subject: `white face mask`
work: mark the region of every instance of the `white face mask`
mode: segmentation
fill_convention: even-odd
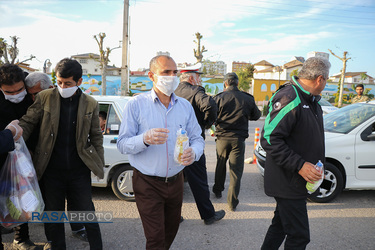
[[[24,100],[24,99],[27,93],[25,88],[24,90],[19,93],[15,95],[8,95],[3,92],[5,99],[8,100],[13,103],[19,103]]]
[[[157,75],[157,80],[156,87],[163,93],[168,96],[172,96],[170,95],[175,91],[179,84],[179,82],[177,76],[161,76]]]
[[[68,88],[62,88],[58,85],[57,84],[58,90],[62,98],[68,98],[70,97],[77,91],[78,87],[79,86],[75,86]]]

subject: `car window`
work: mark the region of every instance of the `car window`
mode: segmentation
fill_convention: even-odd
[[[119,118],[115,110],[113,105],[109,105],[109,110],[107,118],[107,122],[106,127],[105,134],[118,135],[119,133],[120,125],[121,123]]]
[[[322,97],[319,101],[319,104],[322,106],[333,106],[333,105],[323,98]]]
[[[362,103],[355,104],[349,105],[334,112],[328,114],[324,116],[324,127],[325,131],[329,132],[344,133],[349,133],[353,129],[371,117],[375,115],[375,105]]]

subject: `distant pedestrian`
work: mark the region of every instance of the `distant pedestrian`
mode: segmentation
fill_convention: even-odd
[[[171,57],[163,55],[154,57],[150,62],[149,78],[153,81],[153,87],[151,91],[132,98],[125,107],[117,143],[118,150],[124,154],[129,154],[130,164],[134,167],[133,178],[133,189],[138,210],[141,218],[146,239],[146,249],[169,249],[177,233],[180,224],[183,193],[183,177],[182,170],[187,166],[200,159],[204,149],[204,141],[201,135],[201,129],[198,123],[193,109],[190,103],[186,100],[177,96],[173,93],[178,86],[177,69],[176,63]],[[183,165],[174,162],[174,149],[177,137],[176,133],[180,128],[187,130],[190,146],[184,150],[181,158]]]
[[[229,159],[230,181],[228,191],[227,200],[230,211],[235,211],[239,202],[238,195],[239,197],[241,178],[243,173],[245,149],[245,140],[248,136],[248,132],[249,120],[258,120],[261,114],[254,100],[253,96],[238,89],[239,80],[236,73],[227,73],[224,78],[224,92],[217,94],[214,98],[218,107],[218,115],[216,123],[216,145],[217,161],[215,173],[215,183],[213,188],[216,198],[221,198],[226,176],[226,164]]]
[[[320,94],[324,88],[329,75],[330,64],[328,60],[318,57],[311,57],[305,61],[297,77],[293,77],[291,81],[280,87],[270,100],[268,107],[269,113],[266,118],[261,138],[261,144],[267,154],[265,166],[264,181],[265,194],[276,199],[276,207],[272,223],[267,232],[262,246],[263,250],[277,250],[285,239],[285,249],[305,249],[310,240],[310,236],[306,201],[308,193],[306,187],[307,182],[313,183],[321,178],[321,173],[313,167],[319,160],[325,162],[325,152],[323,118],[323,112],[319,104]]]
[[[353,97],[351,101],[353,105],[353,103],[363,102],[366,102],[370,100],[370,98],[364,95],[363,96],[364,89],[364,85],[362,84],[357,84],[355,90],[357,94],[357,96]]]
[[[199,124],[201,128],[201,134],[204,139],[205,137],[205,129],[209,129],[216,120],[217,116],[217,107],[213,98],[205,93],[205,89],[201,85],[200,75],[203,73],[199,71],[201,64],[199,65],[181,69],[180,83],[175,92],[175,94],[188,100],[192,104]],[[220,210],[216,212],[210,199],[210,193],[207,178],[206,160],[204,152],[200,158],[200,159],[184,169],[184,172],[187,177],[188,182],[194,197],[201,218],[207,226],[221,219],[225,216],[225,210]]]

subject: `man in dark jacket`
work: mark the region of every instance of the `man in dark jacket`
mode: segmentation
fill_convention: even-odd
[[[230,182],[228,190],[227,201],[231,211],[235,211],[239,201],[238,197],[240,190],[240,184],[244,166],[245,140],[248,136],[248,132],[249,120],[259,120],[261,113],[255,103],[253,96],[238,89],[238,76],[234,73],[228,73],[224,78],[224,92],[217,94],[214,98],[218,107],[218,116],[216,124],[216,133],[217,138],[216,142],[217,160],[215,175],[215,183],[213,187],[213,191],[217,198],[221,198],[226,176],[226,163],[229,158]]]
[[[0,67],[0,130],[2,130],[13,120],[20,119],[26,112],[28,108],[32,103],[32,99],[30,95],[27,94],[25,86],[25,74],[21,68],[16,65],[10,64],[6,64]],[[29,233],[28,224],[26,223],[14,228],[15,233],[13,245],[13,249],[35,249],[36,245],[29,239]],[[6,160],[8,152],[0,154],[0,166],[3,166]],[[27,141],[27,147],[31,146]]]
[[[181,69],[180,83],[178,87],[175,91],[175,94],[188,100],[193,106],[198,122],[202,130],[201,136],[205,139],[205,129],[209,129],[215,121],[217,116],[217,107],[213,98],[205,93],[205,89],[201,86],[200,74],[203,72],[199,72],[200,64],[189,68]],[[200,159],[184,169],[184,173],[186,174],[189,185],[191,189],[199,212],[202,219],[207,226],[221,219],[225,216],[225,211],[222,210],[215,212],[214,208],[210,199],[210,194],[207,180],[206,159],[204,153]]]
[[[330,63],[325,58],[312,57],[307,59],[297,77],[293,77],[291,81],[283,86],[274,94],[269,103],[269,113],[266,119],[261,138],[261,144],[267,154],[265,166],[264,185],[266,194],[275,198],[276,206],[274,217],[263,242],[262,249],[278,249],[286,237],[285,249],[305,249],[310,240],[308,218],[306,205],[307,191],[306,186],[307,182],[313,183],[321,178],[321,173],[313,167],[320,159],[323,163],[325,159],[324,132],[322,110],[318,103],[321,92],[324,88],[329,75]]]
[[[66,58],[57,63],[55,69],[57,80],[57,88],[47,89],[38,94],[35,101],[30,107],[27,112],[20,120],[20,125],[23,129],[25,140],[29,137],[33,130],[40,127],[40,131],[36,148],[33,158],[34,166],[38,177],[45,204],[45,211],[65,211],[65,199],[75,211],[95,212],[91,191],[91,171],[100,178],[103,178],[104,157],[103,138],[99,124],[99,105],[95,99],[83,93],[79,87],[82,82],[82,66],[75,60]],[[66,248],[64,224],[60,223],[44,223],[47,240],[53,240],[45,245],[45,249],[62,249]],[[98,223],[89,223],[86,219],[84,223],[87,233],[90,249],[102,249],[102,239]]]

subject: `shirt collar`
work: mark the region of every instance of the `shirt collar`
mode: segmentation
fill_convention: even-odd
[[[299,83],[297,79],[299,78],[296,76],[292,76],[292,79],[295,84],[296,85],[305,93],[308,95],[311,95],[311,93],[305,90]]]
[[[172,93],[171,96],[171,100],[170,105],[174,105],[178,100],[179,97],[174,94],[176,93]],[[155,91],[154,92],[154,88],[152,88],[151,91],[151,96],[153,101],[155,102],[156,100],[160,100],[159,99]]]

